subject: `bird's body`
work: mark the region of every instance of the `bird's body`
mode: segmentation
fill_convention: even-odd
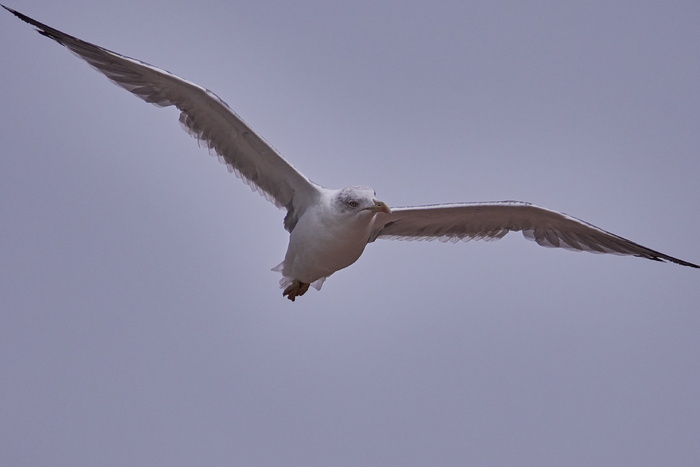
[[[361,256],[367,244],[381,238],[413,240],[435,239],[451,241],[478,239],[497,239],[512,231],[520,231],[528,238],[543,246],[595,252],[637,256],[659,261],[668,261],[695,268],[699,266],[645,247],[568,215],[527,203],[515,201],[404,207],[391,209],[376,199],[374,189],[361,186],[332,190],[314,183],[282,157],[211,91],[158,68],[89,43],[50,27],[9,8],[3,7],[20,19],[36,27],[40,33],[66,47],[118,85],[145,101],[163,107],[174,106],[180,110],[180,120],[186,131],[205,145],[248,184],[277,206],[287,210],[283,226],[291,234],[285,259],[274,270],[281,272],[284,295],[293,301],[312,285],[319,290],[324,280],[335,272],[352,264]]]
[[[377,216],[388,212],[388,208],[382,203],[374,200],[374,192],[366,187],[351,187],[341,190],[333,190],[323,189],[318,200],[304,212],[290,233],[289,245],[283,262],[273,269],[282,273],[283,277],[280,283],[285,290],[296,280],[303,284],[309,284],[319,290],[324,280],[335,272],[357,262],[369,240]],[[285,293],[293,300],[296,294]]]

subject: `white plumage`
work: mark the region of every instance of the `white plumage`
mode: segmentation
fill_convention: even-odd
[[[659,261],[668,261],[695,268],[699,266],[650,249],[565,214],[522,202],[513,201],[390,208],[376,198],[375,191],[367,187],[350,187],[339,190],[328,189],[312,182],[283,158],[211,91],[158,68],[81,40],[38,22],[12,9],[3,7],[22,20],[36,27],[40,33],[66,47],[118,85],[145,101],[163,107],[174,106],[180,110],[180,121],[186,131],[205,145],[232,171],[277,206],[287,210],[283,226],[291,233],[285,260],[273,269],[282,273],[283,294],[293,301],[311,286],[320,290],[323,281],[333,273],[354,263],[361,255],[366,245],[379,238],[452,241],[478,239],[497,239],[512,231],[521,231],[525,237],[547,247],[558,247],[574,250],[637,256]]]

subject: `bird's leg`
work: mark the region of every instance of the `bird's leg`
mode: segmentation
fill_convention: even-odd
[[[283,296],[287,296],[288,300],[295,301],[296,296],[302,296],[308,289],[310,285],[309,283],[305,283],[298,280],[294,279],[291,285],[286,288],[283,293]]]

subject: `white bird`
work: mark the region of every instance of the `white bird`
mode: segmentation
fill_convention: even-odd
[[[179,120],[188,133],[205,145],[233,172],[277,206],[287,210],[283,225],[291,235],[284,260],[272,270],[281,272],[283,295],[293,301],[307,291],[310,285],[319,290],[324,280],[335,272],[352,264],[361,256],[367,244],[379,238],[452,241],[478,239],[498,239],[511,231],[521,231],[525,237],[547,247],[559,247],[574,250],[637,256],[658,261],[667,261],[695,268],[699,266],[650,249],[565,214],[523,202],[512,201],[452,204],[391,208],[377,199],[374,190],[368,187],[357,186],[334,190],[323,187],[311,181],[282,157],[211,91],[151,65],[110,51],[54,29],[7,7],[2,6],[20,19],[36,27],[38,32],[66,47],[116,84],[145,101],[161,107],[174,106],[181,111]]]

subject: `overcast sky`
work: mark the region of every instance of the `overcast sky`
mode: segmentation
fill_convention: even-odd
[[[273,267],[282,260],[288,242],[281,211],[253,192],[178,127],[176,110],[145,105],[5,11],[0,11],[0,143],[0,466],[236,465],[241,466],[622,466],[700,466],[700,271],[641,259],[544,249],[514,233],[497,242],[444,243],[376,241],[357,263],[292,303],[282,297]],[[7,5],[68,33],[166,69],[213,90],[300,170],[325,187],[370,184],[388,205],[515,199],[563,211],[654,249],[696,263],[700,262],[700,27],[700,3],[689,1],[556,2],[552,1],[173,1],[13,0]]]

